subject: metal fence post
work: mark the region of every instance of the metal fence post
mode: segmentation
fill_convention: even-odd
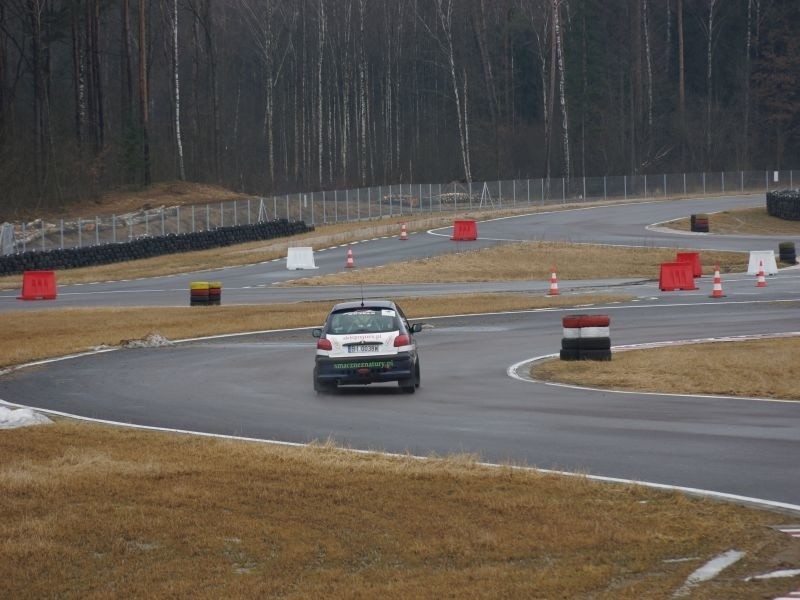
[[[644,178],[644,197],[646,200],[647,196],[647,176],[645,173]]]
[[[722,187],[722,191],[724,194],[725,190],[725,174],[723,170],[721,175]]]
[[[338,190],[334,190],[334,223],[338,223]]]
[[[99,245],[99,233],[100,225],[101,221],[96,216],[95,219],[95,245]]]
[[[161,211],[161,236],[164,237],[165,235],[165,211],[162,207]]]
[[[206,209],[206,231],[210,231],[210,206],[207,202]]]
[[[565,179],[566,178],[562,177],[562,204],[565,203]]]
[[[702,175],[703,187],[703,194],[705,197],[706,193],[706,175],[704,171]]]
[[[62,218],[60,221],[60,247],[63,251],[64,247],[64,222]]]
[[[219,212],[220,216],[219,226],[220,228],[224,227],[224,207],[222,202],[220,202],[220,208]]]
[[[176,234],[180,236],[180,225],[181,221],[180,216],[180,205],[176,205]]]
[[[26,223],[23,221],[21,225],[21,229],[23,241],[23,252],[27,251],[26,250]]]
[[[627,177],[625,174],[624,179],[624,199],[627,200]]]
[[[603,180],[604,186],[604,200],[607,200],[607,176],[604,176]]]
[[[192,229],[192,233],[196,233],[195,214],[195,207],[196,206],[192,205],[191,216]]]
[[[687,188],[686,177],[686,173],[683,173],[683,195],[686,196],[687,196]]]
[[[743,193],[744,189],[744,175],[743,171],[740,171],[741,190]]]
[[[44,218],[42,218],[41,223],[41,236],[42,242],[41,247],[42,245],[42,251],[45,251],[45,222]]]
[[[247,200],[247,224],[251,226],[251,200],[249,197]]]
[[[117,241],[117,237],[116,230],[117,226],[116,221],[116,216],[114,213],[112,216],[112,243],[116,243]]]
[[[666,199],[667,195],[667,177],[665,173],[663,176],[664,196]]]

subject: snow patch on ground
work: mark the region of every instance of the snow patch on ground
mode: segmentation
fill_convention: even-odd
[[[682,587],[673,594],[673,598],[680,598],[689,596],[693,588],[700,583],[711,580],[723,570],[744,557],[745,553],[737,550],[730,550],[711,560],[691,574],[687,579]]]
[[[171,341],[159,334],[155,333],[151,333],[143,339],[123,340],[120,342],[120,346],[124,348],[149,348],[170,346],[174,345]]]
[[[31,409],[26,408],[13,410],[0,406],[0,429],[10,429],[34,425],[49,424],[53,421],[42,414],[36,413]]]

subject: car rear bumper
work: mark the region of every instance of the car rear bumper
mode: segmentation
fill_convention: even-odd
[[[316,357],[316,366],[317,378],[321,383],[362,384],[375,382],[394,381],[411,378],[414,372],[414,356],[408,352],[401,352],[396,355],[349,358],[342,358]]]

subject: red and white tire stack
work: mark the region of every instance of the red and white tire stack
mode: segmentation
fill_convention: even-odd
[[[562,318],[563,334],[560,355],[561,360],[589,360],[604,361],[611,360],[610,319],[609,315],[569,315]]]

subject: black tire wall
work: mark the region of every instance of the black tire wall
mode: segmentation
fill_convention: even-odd
[[[246,242],[271,239],[290,236],[315,230],[313,226],[308,226],[302,221],[290,222],[284,219],[254,224],[219,228],[214,230],[157,237],[139,238],[130,242],[44,251],[30,251],[0,257],[0,276],[20,274],[25,271],[69,269],[122,262],[177,253],[223,247]]]
[[[780,190],[776,191],[768,192],[766,196],[766,204],[768,215],[787,220],[800,220],[800,190]]]

